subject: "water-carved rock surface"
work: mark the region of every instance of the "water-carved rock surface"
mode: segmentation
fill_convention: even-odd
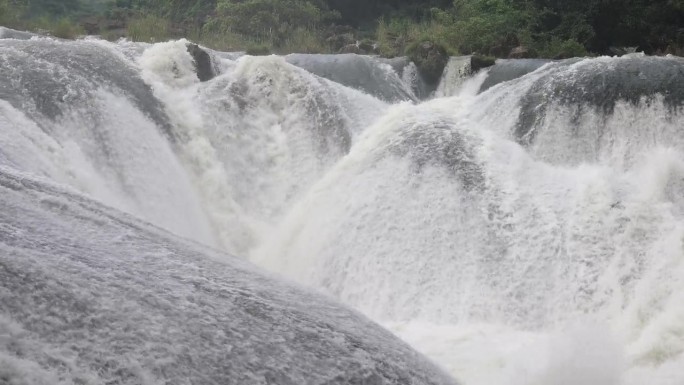
[[[127,384],[151,383],[184,384],[199,383],[244,384],[454,384],[451,380],[404,343],[360,315],[318,295],[270,277],[243,261],[171,236],[157,228],[75,194],[23,176],[0,170],[0,336],[0,378],[12,383],[57,383],[56,378],[68,382]]]

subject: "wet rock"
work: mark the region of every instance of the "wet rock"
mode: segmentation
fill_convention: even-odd
[[[274,278],[241,259],[231,257],[183,239],[93,201],[60,188],[0,169],[0,268],[0,334],[10,343],[0,343],[4,383],[25,383],[26,367],[31,369],[34,383],[54,383],[54,372],[66,383],[82,383],[86,377],[89,382],[128,385],[144,383],[249,385],[256,384],[300,384],[319,385],[370,384],[456,385],[454,381],[392,334],[357,313],[321,295]]]
[[[195,65],[197,76],[201,82],[204,82],[213,79],[216,75],[210,55],[196,44],[190,42],[187,46],[188,53],[192,56]]]
[[[414,97],[405,85],[400,76],[409,63],[406,58],[386,59],[376,58],[364,55],[352,54],[313,55],[307,54],[291,54],[285,58],[287,62],[319,76],[354,89],[360,90],[381,100],[392,103],[401,101],[414,100]]]
[[[538,69],[542,66],[551,61],[546,59],[499,59],[489,71],[487,77],[481,86],[479,92],[483,92],[488,89],[500,83],[512,80],[523,76]]]
[[[495,65],[496,61],[495,57],[479,55],[472,55],[471,60],[471,73],[475,73],[484,68],[487,68]]]
[[[606,116],[612,115],[618,102],[627,102],[635,106],[642,104],[653,103],[656,98],[661,98],[663,104],[673,112],[680,111],[684,105],[684,59],[673,57],[665,58],[641,56],[627,56],[618,60],[584,60],[577,58],[555,63],[547,70],[546,74],[535,82],[521,99],[521,109],[515,132],[519,142],[526,145],[532,143],[548,109],[554,105],[572,106],[579,113],[584,109],[591,108],[597,113]]]

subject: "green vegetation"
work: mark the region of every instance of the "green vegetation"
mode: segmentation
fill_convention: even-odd
[[[0,0],[0,25],[18,25],[21,16],[24,10],[20,6],[11,0]]]
[[[152,14],[149,15],[137,16],[133,18],[128,22],[127,31],[127,36],[134,41],[152,42],[165,41],[169,36],[170,24],[169,20]]]
[[[609,54],[621,47],[635,47],[652,54],[679,53],[684,52],[684,0],[350,0],[0,0],[0,24],[21,29],[46,30],[56,36],[73,37],[84,33],[99,34],[108,38],[126,37],[143,41],[159,41],[172,38],[187,37],[205,45],[224,50],[247,50],[254,53],[319,52],[361,52],[392,56],[409,54],[419,60],[416,49],[426,42],[449,54],[477,54],[496,57],[539,57],[560,58],[593,54]]]

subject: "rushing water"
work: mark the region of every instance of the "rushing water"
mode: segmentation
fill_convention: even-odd
[[[177,234],[246,258],[260,266],[321,291],[371,317],[435,361],[464,384],[630,384],[684,384],[684,111],[684,59],[673,57],[605,57],[545,63],[540,61],[504,61],[465,80],[460,76],[463,59],[452,60],[435,98],[419,102],[421,82],[410,63],[364,57],[303,55],[256,57],[211,52],[219,76],[200,83],[184,40],[159,44],[109,43],[94,39],[66,42],[34,37],[30,40],[0,39],[0,166],[62,185]]]

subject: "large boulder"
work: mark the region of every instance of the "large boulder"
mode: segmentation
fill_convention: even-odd
[[[76,194],[0,167],[0,382],[11,384],[48,384],[65,383],[130,385],[137,384],[281,384],[371,384],[454,385],[450,378],[394,336],[362,316],[329,299],[259,271],[248,263],[174,236],[148,224]]]

